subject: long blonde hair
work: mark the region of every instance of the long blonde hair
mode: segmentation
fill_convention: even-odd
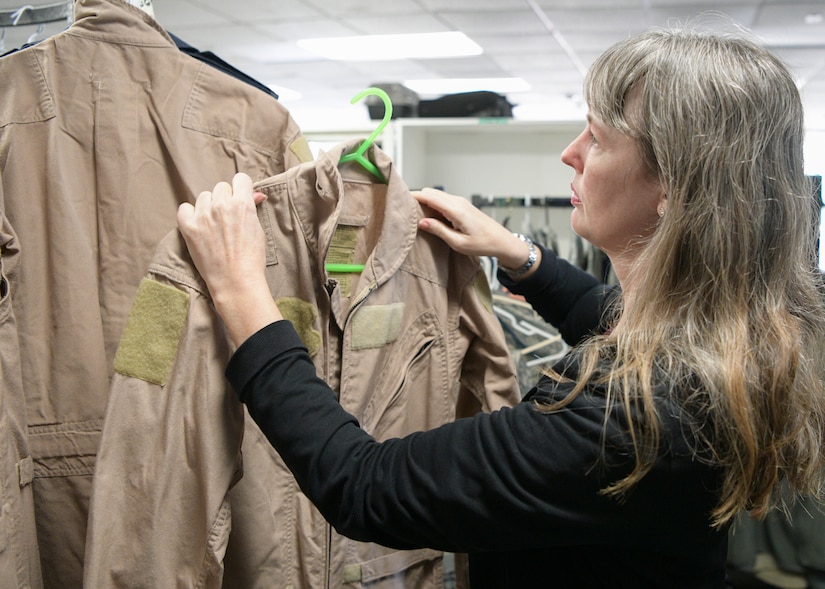
[[[660,423],[656,416],[655,386],[676,398],[691,416],[698,454],[722,470],[722,482],[712,520],[717,525],[728,523],[741,508],[761,517],[778,502],[779,481],[785,479],[794,493],[821,494],[825,475],[825,315],[822,292],[817,282],[814,247],[815,207],[802,162],[803,110],[794,80],[781,60],[744,35],[659,30],[632,37],[607,50],[592,66],[584,84],[588,106],[603,122],[636,138],[643,161],[667,194],[667,211],[635,262],[632,303],[617,312],[622,329],[592,339],[582,346],[582,371],[574,395],[590,382],[601,381],[630,415],[640,410],[643,417],[628,424],[636,452],[636,468],[628,477],[614,482],[603,491],[618,496],[630,490],[651,468],[659,450]],[[634,107],[626,109],[631,91]]]

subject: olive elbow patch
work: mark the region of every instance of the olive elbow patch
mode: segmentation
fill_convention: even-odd
[[[284,297],[276,300],[276,304],[284,318],[292,323],[301,340],[307,348],[310,356],[315,356],[321,348],[321,334],[314,326],[318,314],[316,308],[309,302],[293,297]]]
[[[115,372],[161,386],[165,385],[173,367],[180,339],[187,319],[189,304],[189,296],[186,292],[150,279],[144,278],[139,286],[134,303],[130,311],[114,361]]]
[[[484,308],[490,313],[493,313],[493,299],[488,279],[484,272],[479,270],[475,278],[474,288],[479,299]]]

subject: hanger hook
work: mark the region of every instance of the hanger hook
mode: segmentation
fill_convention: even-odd
[[[378,136],[384,129],[392,118],[392,103],[390,97],[384,90],[374,87],[369,87],[352,98],[351,103],[352,105],[369,95],[375,95],[382,99],[385,107],[384,117],[379,125],[357,149],[357,150],[351,153],[345,154],[340,158],[340,163],[351,161],[357,161],[364,167],[383,182],[387,182],[386,181],[379,169],[363,155]]]
[[[364,145],[368,148],[385,128],[390,121],[393,113],[391,100],[388,94],[382,89],[375,87],[370,87],[359,93],[351,101],[352,105],[369,95],[374,95],[379,97],[383,101],[385,108],[384,116],[381,122],[369,137],[365,140]]]

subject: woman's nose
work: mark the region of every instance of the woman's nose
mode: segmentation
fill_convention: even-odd
[[[579,172],[582,168],[582,141],[585,135],[585,130],[580,135],[569,144],[564,150],[561,155],[561,161],[575,170]]]

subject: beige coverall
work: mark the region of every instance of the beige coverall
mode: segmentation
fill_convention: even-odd
[[[222,375],[231,351],[203,284],[191,264],[180,236],[176,231],[166,238],[152,263],[120,345],[95,482],[87,575],[90,587],[220,587],[224,561],[223,587],[282,589],[443,587],[442,553],[431,550],[400,551],[346,539],[334,532],[301,492],[288,470],[237,400]],[[341,153],[355,149],[356,141],[256,185],[268,198],[258,211],[267,239],[267,275],[271,292],[285,316],[294,323],[314,360],[318,373],[338,394],[340,403],[357,417],[364,428],[380,440],[436,427],[460,417],[513,405],[520,399],[514,368],[501,327],[493,311],[488,284],[477,259],[455,253],[439,238],[416,231],[421,210],[383,152],[375,150],[372,157],[389,182],[381,185],[354,163],[338,165]],[[365,264],[362,273],[334,273],[325,268],[328,262]]]
[[[0,59],[0,250],[4,271],[9,270],[0,298],[0,379],[0,478],[3,482],[1,524],[8,537],[0,537],[0,587],[41,586],[36,547],[29,537],[32,495],[44,586],[62,589],[81,587],[88,505],[115,352],[139,283],[160,240],[174,228],[177,205],[242,170],[257,178],[272,175],[311,157],[297,125],[281,104],[270,96],[181,52],[167,33],[143,11],[119,0],[79,0],[75,6],[75,23],[64,32]]]

